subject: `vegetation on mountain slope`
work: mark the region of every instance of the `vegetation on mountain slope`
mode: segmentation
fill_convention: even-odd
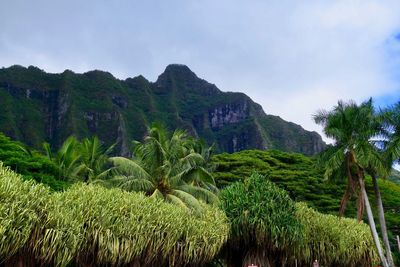
[[[310,154],[321,152],[325,145],[318,133],[305,131],[301,126],[287,122],[276,116],[266,115],[260,106],[243,93],[222,92],[214,85],[197,77],[188,67],[181,65],[169,65],[153,84],[141,76],[124,80],[118,80],[109,73],[101,71],[92,71],[82,74],[77,74],[67,70],[60,74],[50,74],[32,66],[27,68],[16,66],[0,69],[0,131],[11,137],[37,149],[45,142],[50,143],[53,148],[58,149],[69,136],[73,135],[80,140],[95,135],[108,147],[117,142],[115,153],[121,155],[128,155],[130,140],[142,141],[148,126],[153,122],[160,122],[168,126],[170,130],[185,129],[194,136],[204,138],[209,145],[215,143],[217,150],[231,152],[253,148],[261,149],[273,148]]]

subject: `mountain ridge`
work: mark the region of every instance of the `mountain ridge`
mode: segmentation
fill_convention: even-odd
[[[304,130],[300,125],[285,121],[278,116],[266,114],[260,105],[243,93],[235,92],[222,92],[216,85],[198,77],[188,66],[179,64],[171,64],[160,74],[155,82],[151,82],[141,75],[123,80],[114,77],[111,73],[98,70],[89,71],[81,74],[68,70],[57,74],[45,72],[36,67],[13,66],[0,69],[0,130],[13,138],[38,148],[44,140],[50,143],[57,148],[67,136],[72,134],[80,138],[95,134],[107,144],[117,141],[119,145],[119,153],[125,155],[129,152],[130,139],[141,140],[145,134],[147,125],[155,121],[161,122],[171,129],[184,128],[192,135],[204,138],[209,144],[216,143],[218,152],[234,152],[250,148],[261,149],[272,148],[312,155],[325,149],[325,144],[317,133]]]

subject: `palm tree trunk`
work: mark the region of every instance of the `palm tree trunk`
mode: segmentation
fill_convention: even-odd
[[[374,190],[376,202],[378,213],[379,221],[381,229],[381,233],[385,248],[386,252],[386,256],[388,261],[389,266],[394,266],[393,260],[391,252],[391,249],[388,237],[386,224],[382,200],[376,176],[372,175]]]
[[[367,210],[367,214],[370,228],[378,254],[382,263],[383,267],[389,267],[389,266],[383,252],[380,242],[379,237],[377,233],[375,224],[372,211],[368,197],[365,187],[364,181],[362,177],[363,176],[359,176],[359,181],[362,193],[364,197],[366,212]]]

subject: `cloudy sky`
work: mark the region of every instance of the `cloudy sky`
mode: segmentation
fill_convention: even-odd
[[[169,63],[180,63],[188,65],[198,76],[216,84],[222,91],[238,91],[246,93],[263,106],[265,111],[301,125],[309,130],[321,130],[312,120],[312,114],[322,108],[329,109],[340,99],[361,101],[373,96],[378,105],[384,106],[400,100],[400,0],[381,0],[311,1],[262,0],[258,1],[198,0],[121,1],[101,0],[82,1],[2,0],[0,4],[0,66],[8,67],[15,64],[37,66],[49,72],[61,72],[66,68],[80,73],[93,69],[107,70],[122,79],[142,74],[153,82]]]

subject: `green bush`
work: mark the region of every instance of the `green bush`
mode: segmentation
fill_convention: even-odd
[[[297,202],[306,202],[308,206],[320,212],[337,215],[339,210],[340,202],[345,190],[346,180],[336,181],[328,181],[324,179],[323,170],[317,167],[313,159],[300,154],[270,150],[266,151],[254,150],[247,150],[231,154],[226,153],[217,155],[213,157],[213,161],[217,166],[216,170],[213,174],[217,185],[222,188],[236,181],[243,181],[244,177],[249,177],[253,172],[257,172],[268,177],[268,180],[273,182],[281,188],[287,191],[290,197]],[[400,186],[390,181],[378,179],[379,186],[381,191],[388,229],[395,235],[400,235],[400,190]],[[372,183],[370,178],[366,177],[366,185],[371,203],[375,203]],[[356,201],[352,199],[347,208],[345,215],[348,217],[355,217],[355,205]],[[373,210],[376,205],[372,205]]]
[[[310,208],[304,203],[296,203],[296,210],[297,218],[304,227],[304,237],[303,242],[297,250],[296,257],[300,266],[311,266],[313,261],[317,258],[322,266],[372,266],[373,263],[379,263],[379,258],[374,248],[374,244],[368,224],[358,222],[354,219],[342,218],[332,215],[322,214]]]
[[[233,266],[244,266],[252,264],[260,266],[311,266],[315,258],[324,266],[370,266],[379,261],[368,225],[353,219],[346,218],[320,213],[310,208],[304,203],[296,203],[291,200],[286,192],[259,174],[254,174],[242,183],[236,183],[222,190],[220,195],[221,199],[221,205],[231,222],[231,233],[223,254],[227,262]]]
[[[2,161],[5,166],[9,166],[13,170],[22,175],[25,180],[33,180],[48,185],[52,190],[59,191],[65,189],[69,184],[65,182],[57,179],[58,173],[57,167],[47,158],[36,151],[31,150],[20,143],[12,140],[1,133],[0,134],[0,161]]]
[[[226,241],[229,231],[229,225],[223,212],[215,207],[204,205],[202,215],[197,215],[158,199],[147,197],[139,193],[131,193],[116,189],[107,189],[98,185],[75,184],[68,190],[51,194],[45,186],[28,181],[22,181],[20,176],[0,165],[0,260],[10,264],[17,262],[24,264],[27,259],[53,266],[65,266],[72,263],[78,266],[112,266],[134,264],[141,266],[160,266],[164,265],[179,266],[190,264],[200,265],[212,260]]]
[[[294,253],[293,249],[303,236],[303,228],[296,218],[296,211],[295,204],[290,198],[285,191],[279,188],[259,174],[254,174],[242,183],[236,183],[222,190],[220,194],[221,206],[231,222],[231,233],[226,247],[228,257],[228,261],[250,265],[252,263],[263,266],[278,266],[284,264],[287,260]]]
[[[0,162],[0,261],[11,259],[14,255],[22,253],[28,244],[32,233],[37,227],[41,225],[42,216],[45,212],[44,210],[49,197],[49,189],[43,185],[35,183],[31,181],[22,181],[20,176],[12,171],[8,168],[4,167],[2,162]]]

